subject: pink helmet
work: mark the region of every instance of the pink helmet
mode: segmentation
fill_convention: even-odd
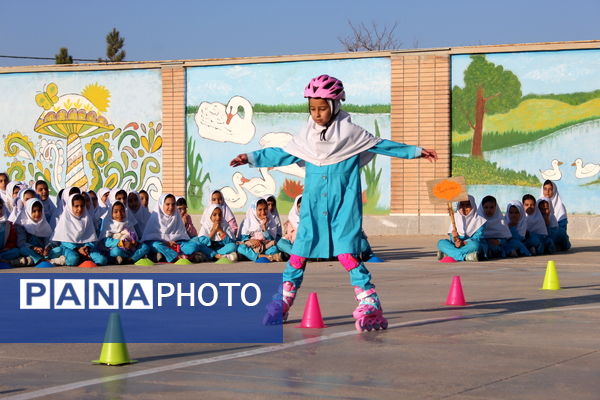
[[[345,93],[342,81],[334,77],[327,75],[321,75],[311,80],[304,90],[304,98],[319,98],[335,100],[345,100]]]

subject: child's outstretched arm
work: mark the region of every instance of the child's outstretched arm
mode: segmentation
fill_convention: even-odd
[[[380,143],[369,149],[370,152],[400,158],[410,159],[422,157],[431,162],[437,161],[438,157],[435,150],[424,149],[416,146],[399,143],[389,140],[384,139]]]
[[[249,164],[255,167],[273,167],[284,166],[296,163],[302,161],[301,159],[290,154],[279,148],[267,148],[249,153],[244,153],[240,154],[230,162],[230,166],[235,167],[242,165]]]

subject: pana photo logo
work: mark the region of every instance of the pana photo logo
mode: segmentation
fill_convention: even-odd
[[[261,288],[255,283],[225,282],[213,283],[209,282],[199,283],[194,282],[176,283],[157,281],[150,279],[20,279],[20,309],[153,309],[157,307],[162,307],[169,301],[175,301],[178,307],[193,306],[213,307],[222,295],[226,298],[228,307],[233,307],[234,303],[248,307],[256,306],[261,301]]]
[[[107,319],[111,313],[118,312],[129,342],[144,343],[281,343],[283,339],[283,325],[272,326],[263,324],[268,305],[280,296],[282,275],[267,273],[119,273],[64,273],[58,274],[39,273],[5,274],[0,281],[0,343],[81,343],[102,342]]]

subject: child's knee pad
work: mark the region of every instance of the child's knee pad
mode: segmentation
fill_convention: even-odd
[[[340,262],[342,265],[346,270],[346,271],[350,271],[355,268],[359,266],[359,261],[352,255],[348,253],[343,253],[345,254],[339,254],[337,257]]]
[[[307,258],[291,254],[290,259],[289,258],[289,263],[293,268],[298,269],[302,269],[305,267],[306,263],[306,259]]]

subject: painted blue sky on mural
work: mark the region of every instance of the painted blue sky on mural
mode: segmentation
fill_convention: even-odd
[[[587,92],[600,89],[600,50],[580,50],[553,52],[534,52],[485,54],[488,60],[509,70],[516,74],[521,82],[523,95],[536,94]],[[464,86],[464,71],[471,62],[470,55],[453,55],[452,60],[452,85]]]
[[[323,74],[331,74],[342,80],[345,85],[348,103],[363,105],[368,104],[390,104],[389,84],[390,80],[390,61],[386,58],[352,60],[352,68],[343,68],[347,60],[337,60],[314,62],[298,62],[228,66],[219,66],[187,69],[187,89],[187,104],[198,104],[203,101],[226,101],[234,95],[246,97],[254,103],[269,104],[298,104],[304,102],[303,89],[311,78]]]

